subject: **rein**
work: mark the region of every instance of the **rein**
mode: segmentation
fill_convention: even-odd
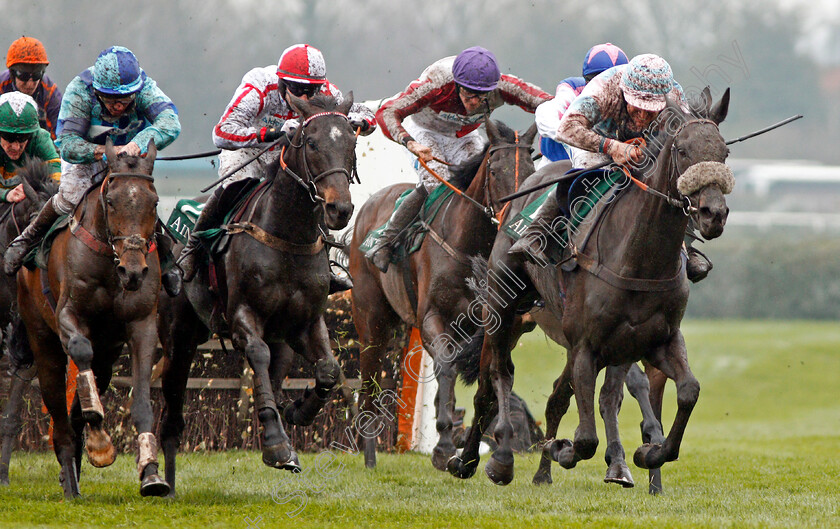
[[[508,149],[515,148],[514,192],[518,191],[520,183],[520,150],[525,148],[530,150],[530,146],[520,144],[519,132],[514,130],[515,138],[515,143],[493,146],[488,151],[488,167],[489,165],[489,156],[497,150]],[[497,227],[497,231],[501,229],[501,223],[510,205],[510,202],[505,202],[504,205],[495,217]],[[488,202],[492,209],[493,199],[492,194],[488,184],[489,178],[485,180],[485,192],[488,198]]]

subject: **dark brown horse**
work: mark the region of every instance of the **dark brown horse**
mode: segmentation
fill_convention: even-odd
[[[9,397],[0,420],[0,485],[9,485],[9,466],[13,447],[22,425],[21,418],[23,395],[30,384],[30,379],[34,374],[34,369],[19,369],[32,362],[27,340],[20,340],[13,346],[10,342],[8,333],[10,326],[18,324],[17,297],[16,279],[3,275],[0,279],[0,330],[8,350],[15,353],[11,361],[13,372],[9,392]],[[16,203],[7,203],[0,207],[0,247],[5,248],[25,228],[47,200],[57,192],[58,182],[52,179],[50,168],[40,160],[31,160],[18,173],[25,192],[25,199]]]
[[[308,101],[291,97],[302,123],[281,156],[283,163],[268,166],[262,186],[243,212],[244,221],[227,227],[231,236],[227,251],[213,258],[214,290],[221,294],[217,302],[210,290],[210,269],[204,266],[179,297],[161,302],[159,333],[161,342],[170,361],[162,377],[166,408],[160,433],[166,461],[166,477],[175,492],[175,457],[184,423],[182,409],[189,369],[197,346],[210,338],[210,330],[230,337],[234,348],[246,357],[254,372],[254,402],[262,428],[262,460],[268,466],[296,471],[301,468],[280,420],[281,416],[290,424],[311,425],[342,374],[333,355],[323,315],[327,303],[329,273],[327,253],[319,225],[323,217],[329,229],[343,229],[354,211],[348,186],[355,169],[355,136],[346,116],[352,102],[352,95],[339,105],[332,97],[319,96]],[[284,409],[278,409],[273,383],[278,387],[293,349],[316,366],[316,384],[300,399]]]
[[[360,355],[362,384],[361,408],[374,413],[373,394],[379,386],[382,359],[394,331],[401,321],[419,328],[423,346],[435,360],[435,375],[439,385],[435,401],[437,413],[436,429],[440,437],[432,455],[433,466],[445,471],[447,461],[456,451],[452,436],[456,369],[454,361],[464,342],[469,340],[480,321],[481,303],[475,304],[475,296],[465,282],[471,271],[470,256],[488,257],[497,233],[497,226],[486,210],[503,212],[499,198],[516,190],[520,182],[535,170],[529,151],[536,133],[535,125],[521,136],[502,124],[486,119],[489,143],[483,152],[454,171],[455,179],[463,180],[464,193],[482,206],[453,194],[448,197],[433,221],[422,247],[407,260],[383,274],[358,249],[369,231],[385,223],[393,210],[395,199],[411,185],[399,184],[385,188],[372,196],[361,209],[354,228],[353,241],[350,246],[350,271],[355,283],[352,293],[353,318],[362,346]],[[365,458],[367,467],[375,466],[375,439],[365,439]],[[405,267],[408,267],[409,281],[404,280]],[[410,283],[412,291],[407,291],[406,283]]]
[[[152,429],[154,420],[150,397],[150,375],[157,337],[156,330],[157,302],[161,284],[159,259],[154,237],[158,196],[151,176],[157,149],[150,141],[146,157],[117,156],[110,142],[106,146],[108,171],[101,184],[90,190],[71,216],[69,228],[56,235],[49,258],[47,271],[22,269],[18,276],[18,302],[20,312],[35,359],[43,398],[54,423],[53,445],[61,470],[60,479],[66,499],[78,496],[82,446],[86,449],[91,463],[98,467],[110,465],[116,457],[116,452],[103,425],[104,413],[100,398],[109,386],[114,363],[126,345],[132,360],[133,388],[131,414],[138,433],[138,470],[142,495],[165,495],[170,488],[157,474],[157,444]],[[68,354],[78,367],[77,390],[70,417],[67,413],[65,399],[65,376]],[[86,443],[81,440],[85,424],[88,428]]]
[[[478,467],[478,443],[489,418],[498,410],[499,420],[494,433],[499,445],[484,470],[496,484],[507,484],[513,479],[513,454],[509,447],[511,435],[508,400],[513,381],[513,366],[510,354],[516,334],[511,329],[518,300],[537,291],[562,323],[562,335],[569,347],[567,364],[549,401],[555,406],[575,395],[580,419],[574,442],[559,439],[550,446],[550,456],[567,469],[594,455],[598,442],[594,417],[595,375],[605,366],[625,366],[643,359],[677,382],[678,415],[666,439],[644,445],[635,452],[634,463],[644,468],[657,468],[677,458],[684,431],[699,394],[699,384],[688,366],[685,344],[679,327],[687,302],[689,289],[680,254],[689,211],[705,239],[721,236],[728,212],[724,196],[728,184],[724,162],[729,152],[717,128],[727,114],[729,93],[700,120],[686,115],[672,102],[660,121],[659,154],[638,173],[652,192],[633,186],[615,199],[597,204],[594,227],[572,237],[573,253],[579,266],[570,271],[522,263],[518,258],[508,255],[509,238],[499,235],[489,260],[487,310],[499,323],[484,336],[479,387],[474,400],[475,416],[463,453],[449,461],[449,471],[458,478],[470,478]],[[532,185],[545,176],[540,172],[524,185]],[[553,420],[558,422],[565,410],[561,405]],[[516,212],[526,200],[510,206]],[[513,286],[507,278],[516,277]]]

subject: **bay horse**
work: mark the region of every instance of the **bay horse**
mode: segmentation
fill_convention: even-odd
[[[54,424],[53,445],[61,469],[60,480],[66,499],[78,497],[82,446],[86,449],[90,463],[97,467],[109,466],[115,460],[116,450],[103,426],[104,412],[99,396],[108,389],[115,361],[126,346],[131,357],[133,384],[131,414],[138,436],[138,471],[141,495],[166,495],[170,488],[157,473],[157,443],[152,430],[154,420],[150,396],[150,378],[157,337],[156,332],[157,300],[161,285],[160,264],[154,236],[158,198],[152,175],[157,149],[151,140],[144,158],[118,154],[109,140],[106,145],[107,171],[101,183],[90,189],[69,218],[69,228],[58,233],[53,242],[46,270],[22,268],[17,277],[19,310],[34,357],[43,398]],[[79,368],[76,395],[68,418],[65,400],[65,376],[68,355]],[[82,436],[86,425],[87,437],[83,444]]]
[[[22,373],[18,364],[32,362],[28,359],[19,356],[32,356],[25,339],[16,347],[10,343],[10,326],[17,325],[19,321],[17,306],[17,290],[16,279],[3,274],[0,278],[0,329],[5,347],[10,353],[14,350],[22,354],[12,360],[12,369],[14,373],[11,378],[9,397],[0,419],[0,485],[9,485],[9,467],[12,451],[22,425],[21,417],[24,394],[30,383],[27,373]],[[0,247],[5,248],[14,240],[37,214],[45,202],[57,192],[59,183],[51,178],[51,169],[42,160],[29,160],[17,173],[25,192],[25,197],[21,202],[3,204],[0,208]]]
[[[451,193],[433,220],[428,222],[429,231],[421,248],[383,275],[364,255],[359,248],[369,231],[385,223],[393,211],[396,200],[411,184],[397,184],[380,190],[362,206],[355,224],[349,257],[349,270],[354,279],[354,287],[351,292],[353,320],[361,343],[360,362],[362,383],[360,409],[374,413],[374,394],[379,386],[383,356],[400,321],[419,328],[422,344],[435,361],[435,376],[439,385],[435,400],[437,414],[436,425],[439,438],[431,456],[434,467],[443,471],[449,459],[456,451],[452,435],[455,398],[456,359],[463,342],[472,335],[480,321],[481,304],[475,304],[475,296],[465,281],[471,272],[470,256],[488,257],[497,233],[496,219],[488,211],[504,212],[498,198],[515,191],[523,180],[535,170],[531,155],[531,145],[536,134],[536,124],[522,135],[487,117],[485,121],[489,142],[484,151],[458,167],[453,167],[454,180],[461,182],[465,194],[475,203]],[[365,438],[365,462],[368,467],[375,466],[375,438]]]
[[[732,189],[731,171],[723,164],[729,152],[718,128],[728,112],[729,92],[700,119],[686,114],[670,100],[659,122],[660,153],[636,173],[647,187],[630,187],[605,207],[585,237],[574,236],[571,249],[578,265],[569,271],[534,265],[508,254],[511,242],[500,234],[489,259],[487,311],[495,316],[499,325],[487,332],[483,341],[479,387],[474,399],[475,415],[463,452],[449,461],[448,471],[458,478],[470,478],[479,463],[478,444],[488,421],[498,408],[499,418],[495,433],[499,445],[484,470],[493,483],[507,485],[514,475],[508,400],[513,382],[512,329],[517,301],[537,291],[560,320],[564,340],[568,345],[567,362],[548,404],[562,409],[546,411],[548,419],[559,421],[573,392],[580,417],[574,440],[555,440],[549,447],[550,456],[566,469],[594,456],[598,441],[594,417],[595,375],[605,366],[624,366],[625,373],[632,363],[643,359],[677,382],[678,412],[667,438],[653,440],[637,449],[633,459],[638,467],[654,469],[677,458],[687,423],[699,394],[699,385],[688,364],[685,343],[679,328],[688,299],[689,287],[681,257],[681,245],[690,214],[706,240],[721,236],[728,213],[724,193]],[[518,289],[507,284],[502,271],[513,272]],[[545,175],[537,173],[526,185],[533,185]],[[594,244],[594,255],[585,252],[590,241]],[[555,435],[557,426],[551,423],[547,435]],[[524,199],[510,208],[523,207]]]
[[[202,267],[178,298],[162,299],[159,320],[160,341],[169,360],[161,378],[166,405],[161,427],[161,439],[166,461],[166,477],[174,495],[176,471],[175,459],[184,425],[182,409],[190,366],[197,346],[209,339],[211,330],[231,339],[233,347],[246,357],[254,373],[254,403],[261,426],[262,460],[268,466],[298,472],[301,467],[280,419],[295,425],[311,425],[342,375],[339,365],[332,352],[324,319],[329,283],[329,263],[320,224],[324,220],[328,228],[338,230],[347,226],[353,211],[349,185],[355,173],[355,136],[346,114],[352,104],[352,92],[342,103],[322,94],[307,101],[289,96],[301,122],[277,163],[268,166],[260,188],[242,211],[243,222],[228,225],[229,245],[225,253],[213,256],[212,267]],[[277,402],[283,375],[277,371],[287,369],[292,351],[301,354],[316,367],[315,387],[306,390],[304,396],[285,408],[278,408]]]

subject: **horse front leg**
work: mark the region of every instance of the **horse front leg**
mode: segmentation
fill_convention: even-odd
[[[21,431],[23,422],[21,417],[24,399],[24,394],[31,383],[31,377],[34,377],[34,367],[21,371],[17,371],[11,375],[11,382],[9,390],[9,397],[0,419],[0,486],[10,484],[9,477],[9,468],[12,451],[16,440]]]
[[[643,418],[640,425],[643,443],[649,443],[660,444],[664,442],[664,436],[660,420],[661,410],[661,398],[666,378],[659,370],[655,370],[658,375],[657,380],[661,378],[661,385],[653,389],[648,376],[634,363],[629,370],[626,380],[626,384],[630,393],[638,402]],[[662,492],[661,469],[649,469],[649,493],[654,495]],[[657,393],[659,405],[655,408],[654,404]]]
[[[101,403],[97,382],[92,366],[94,353],[91,341],[88,337],[90,329],[79,320],[71,304],[67,302],[56,314],[60,340],[65,350],[77,367],[76,394],[79,399],[82,417],[88,426],[87,440],[85,446],[89,460],[94,467],[105,467],[110,465],[116,460],[116,451],[108,434],[104,428],[104,409]]]
[[[255,405],[262,429],[262,461],[268,466],[298,472],[300,467],[297,455],[292,449],[289,438],[283,428],[271,384],[269,369],[271,358],[270,349],[262,338],[264,329],[254,314],[246,308],[240,308],[231,320],[232,343],[237,350],[244,353],[254,373],[254,395]]]
[[[542,451],[539,467],[532,481],[536,485],[549,484],[553,482],[551,475],[551,463],[554,459],[552,454],[562,448],[561,442],[555,439],[561,419],[567,411],[574,393],[572,383],[572,367],[571,356],[569,356],[564,370],[554,383],[552,392],[546,404],[546,439]]]
[[[688,421],[699,396],[700,387],[688,364],[685,343],[681,332],[677,331],[668,344],[647,359],[668,377],[675,381],[677,389],[677,399],[678,407],[674,422],[664,442],[660,444],[650,443],[642,445],[634,455],[634,463],[641,468],[653,469],[661,467],[664,463],[677,460],[682,440]]]
[[[446,472],[448,460],[455,455],[456,449],[453,440],[453,420],[455,401],[455,385],[456,371],[454,365],[454,361],[457,354],[457,344],[445,331],[444,321],[439,314],[429,312],[422,321],[421,334],[423,343],[433,358],[435,365],[434,371],[438,386],[434,401],[436,412],[436,428],[439,438],[433,450],[431,459],[434,468]]]
[[[598,442],[597,433],[594,416],[594,397],[597,368],[593,354],[586,350],[570,351],[574,358],[572,373],[575,399],[578,407],[579,423],[575,433],[574,443],[567,439],[559,441],[559,449],[553,455],[554,459],[563,467],[567,469],[574,468],[578,461],[592,458],[597,448]]]
[[[634,487],[634,482],[625,458],[625,452],[620,440],[618,416],[623,398],[624,381],[632,364],[626,364],[621,366],[608,366],[599,399],[599,409],[604,422],[607,442],[605,457],[608,468],[604,481],[608,483],[615,483],[627,488]]]
[[[304,395],[283,410],[283,416],[287,423],[302,426],[310,426],[330,398],[331,393],[341,378],[341,369],[331,350],[328,331],[322,315],[311,326],[305,334],[301,336],[298,350],[311,362],[315,365],[315,388],[306,388]]]
[[[148,317],[142,320],[130,323],[128,327],[130,356],[132,361],[132,384],[133,388],[131,408],[131,413],[135,428],[138,433],[137,442],[138,457],[137,462],[137,470],[141,484],[140,489],[141,496],[167,496],[171,490],[168,483],[158,475],[158,443],[152,431],[154,423],[150,392],[152,366],[157,342],[156,312],[152,312]]]

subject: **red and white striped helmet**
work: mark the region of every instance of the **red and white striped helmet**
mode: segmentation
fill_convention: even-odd
[[[307,84],[322,84],[326,82],[326,68],[324,58],[320,50],[306,44],[296,44],[286,49],[282,54],[278,63],[277,74],[281,80]]]

